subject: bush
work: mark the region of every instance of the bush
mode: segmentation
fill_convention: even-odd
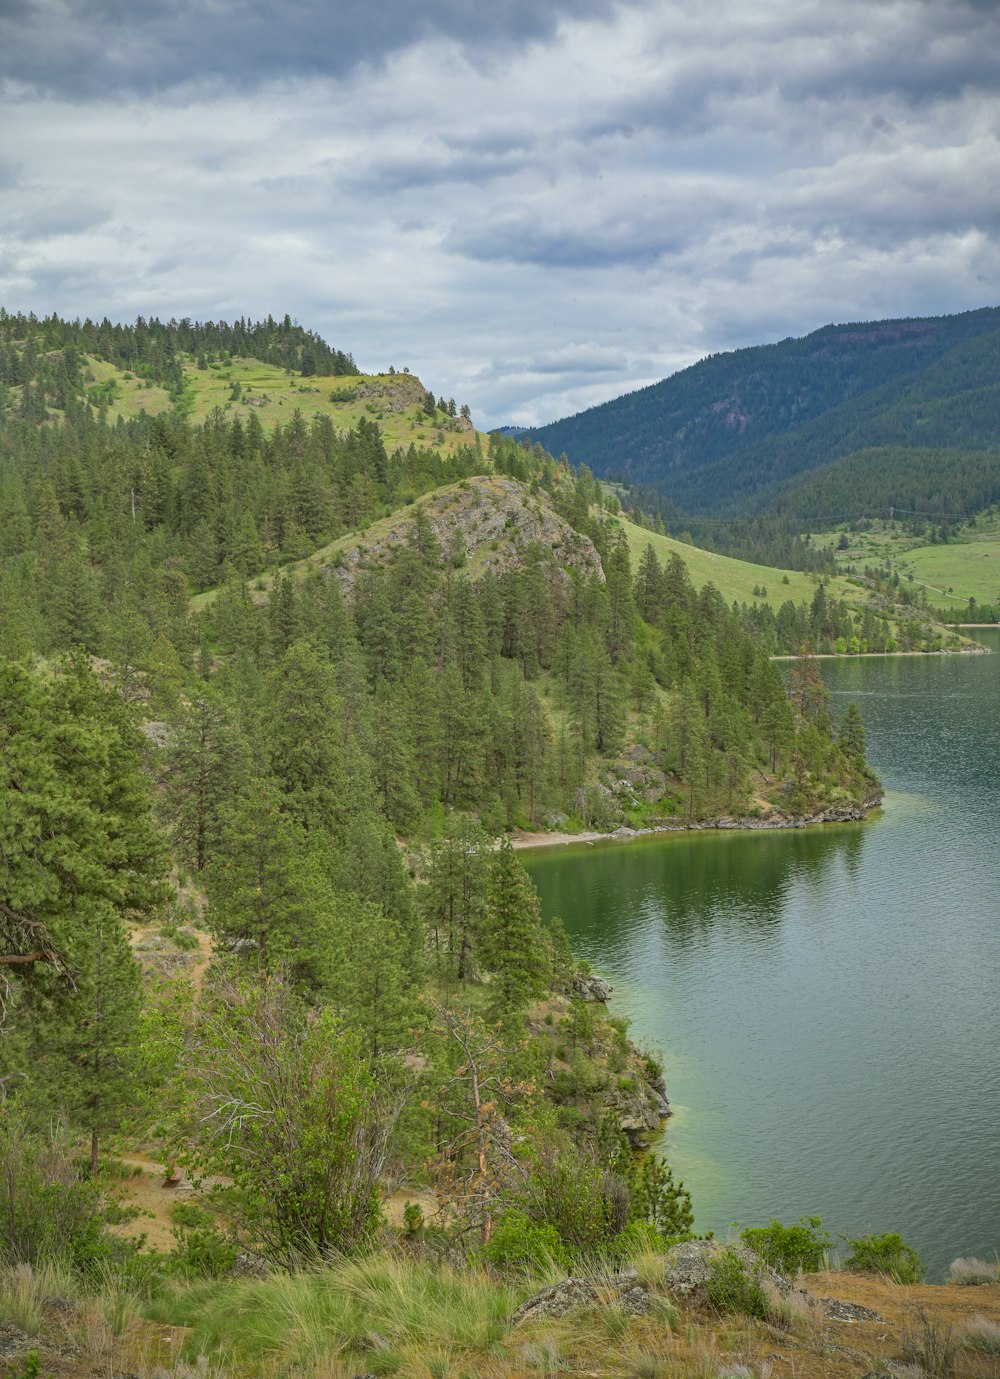
[[[795,1225],[785,1225],[774,1218],[767,1227],[746,1228],[740,1232],[740,1239],[757,1253],[769,1266],[782,1273],[793,1273],[797,1271],[816,1272],[824,1267],[826,1253],[834,1243],[822,1228],[822,1220],[818,1217],[803,1218]]]
[[[569,1257],[554,1226],[548,1223],[540,1225],[532,1223],[524,1212],[510,1211],[503,1216],[497,1225],[489,1242],[481,1248],[481,1256],[484,1262],[496,1268],[528,1272],[541,1271],[551,1264],[567,1271],[569,1267]]]
[[[331,1012],[304,1012],[286,980],[274,976],[258,983],[221,982],[211,1005],[206,1001],[188,1067],[194,1110],[190,1123],[198,1139],[196,1150],[206,1170],[231,1178],[239,1223],[266,1257],[283,1262],[304,1256],[356,1250],[368,1243],[381,1219],[379,1180],[387,1154],[387,1143],[402,1102],[397,1092],[375,1084],[359,1035],[340,1026]]]
[[[90,1270],[110,1254],[116,1242],[107,1233],[104,1206],[99,1185],[86,1177],[66,1137],[57,1132],[44,1136],[31,1131],[23,1117],[6,1109],[0,1121],[0,1250],[0,1265],[6,1266],[64,1264],[81,1273]]]
[[[746,1260],[733,1249],[724,1249],[710,1260],[707,1290],[709,1300],[721,1313],[766,1318],[769,1310],[769,1299],[760,1267]]]
[[[905,1243],[899,1233],[886,1232],[847,1240],[852,1252],[845,1262],[845,1268],[850,1271],[885,1275],[900,1284],[919,1283],[927,1270],[917,1251]]]
[[[172,1231],[175,1241],[175,1247],[168,1262],[173,1271],[183,1277],[220,1278],[229,1273],[235,1264],[238,1253],[238,1246],[234,1240],[224,1235],[212,1225],[189,1228],[176,1228]]]

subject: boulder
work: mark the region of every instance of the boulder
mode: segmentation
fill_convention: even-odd
[[[627,1271],[619,1275],[571,1277],[544,1289],[521,1305],[513,1315],[512,1324],[543,1318],[561,1318],[573,1309],[616,1306],[630,1315],[644,1315],[650,1311],[650,1296],[647,1288],[639,1282],[634,1271]]]
[[[701,1302],[706,1299],[712,1261],[726,1250],[736,1255],[765,1282],[770,1283],[782,1297],[793,1291],[793,1285],[766,1264],[755,1251],[745,1245],[729,1244],[714,1240],[692,1240],[673,1246],[665,1257],[664,1283],[669,1293]]]
[[[577,975],[572,979],[571,988],[572,992],[585,1002],[593,1002],[606,1003],[609,999],[613,990],[612,986],[601,977]]]
[[[861,1305],[830,1298],[817,1299],[766,1264],[755,1251],[746,1246],[710,1240],[693,1240],[671,1247],[665,1258],[664,1284],[670,1293],[697,1303],[706,1301],[712,1259],[725,1250],[734,1253],[767,1284],[782,1297],[793,1295],[819,1307],[828,1319],[842,1322],[883,1321],[879,1314]]]

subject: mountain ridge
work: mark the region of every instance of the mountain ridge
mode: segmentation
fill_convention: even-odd
[[[902,445],[916,451],[949,446],[957,429],[962,451],[988,448],[1000,414],[1000,391],[995,364],[1000,352],[1000,308],[985,307],[959,315],[831,324],[805,336],[711,356],[655,384],[543,427],[526,428],[522,437],[586,465],[600,477],[618,477],[650,488],[692,516],[724,515],[773,510],[785,487],[807,470],[820,470],[873,445]],[[873,501],[892,500],[889,493],[877,492]]]

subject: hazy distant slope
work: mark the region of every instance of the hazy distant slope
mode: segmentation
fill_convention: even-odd
[[[805,337],[714,356],[655,385],[529,433],[553,454],[565,451],[574,463],[586,463],[597,475],[626,474],[632,481],[652,485],[692,514],[759,509],[752,497],[770,486],[765,505],[770,505],[783,485],[802,472],[830,464],[858,450],[873,446],[984,448],[996,443],[1000,420],[1000,308],[985,308],[955,316],[828,326]]]

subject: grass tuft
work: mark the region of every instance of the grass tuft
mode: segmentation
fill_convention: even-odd
[[[927,1375],[941,1377],[950,1375],[953,1371],[958,1351],[958,1344],[953,1326],[949,1323],[928,1314],[924,1308],[918,1308],[904,1318],[901,1336],[901,1347],[905,1359],[920,1366]]]
[[[153,1303],[149,1313],[155,1320],[189,1328],[185,1354],[214,1353],[235,1334],[241,1356],[251,1362],[281,1355],[287,1362],[312,1367],[329,1354],[364,1354],[362,1369],[379,1374],[392,1374],[402,1366],[401,1352],[414,1345],[444,1356],[456,1352],[491,1352],[504,1337],[509,1317],[531,1285],[514,1289],[482,1271],[454,1269],[380,1255],[329,1264],[308,1273],[242,1281],[206,1281],[181,1287]]]
[[[992,1263],[972,1257],[960,1257],[951,1262],[949,1273],[949,1283],[970,1286],[991,1284],[1000,1281],[1000,1263]]]
[[[1000,1355],[1000,1325],[986,1318],[977,1316],[967,1324],[962,1335],[962,1346],[989,1355]]]

